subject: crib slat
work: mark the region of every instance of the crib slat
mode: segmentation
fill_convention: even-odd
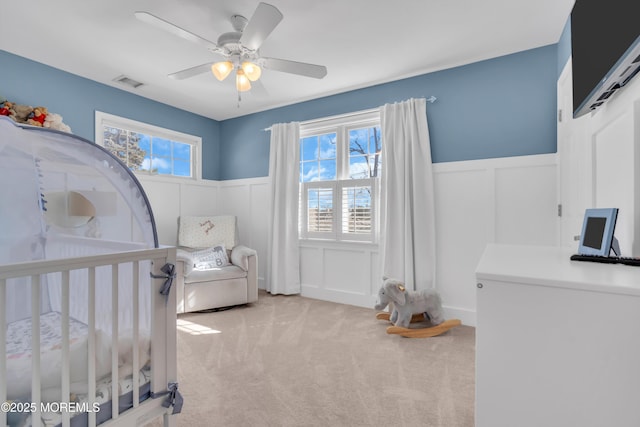
[[[61,312],[62,354],[61,397],[60,402],[70,402],[70,360],[69,340],[70,328],[69,324],[70,308],[69,281],[70,275],[69,271],[62,271],[61,296]],[[62,411],[62,427],[70,427],[70,415],[69,411]]]
[[[2,311],[0,314],[0,355],[6,355],[6,317],[5,313],[6,301],[6,279],[0,279],[0,307]],[[0,357],[0,402],[7,402],[7,392],[6,357]],[[6,427],[6,414],[2,413],[0,416],[0,427]]]
[[[91,266],[88,270],[88,356],[88,391],[89,401],[92,406],[96,400],[96,347],[95,314],[96,304],[95,300],[96,276],[96,268]],[[88,423],[89,427],[96,427],[96,414],[93,410],[88,412]]]
[[[41,403],[41,377],[40,322],[40,306],[41,302],[40,289],[40,284],[41,280],[39,275],[31,275],[31,288],[32,332],[32,375],[31,398],[31,402],[36,404],[35,410],[31,415],[32,425],[37,426],[41,425],[41,413],[40,409]]]
[[[118,288],[119,264],[115,263],[112,266],[112,341],[111,345],[112,365],[112,381],[111,385],[112,393],[112,419],[116,419],[119,415],[118,370],[118,308],[119,310]]]
[[[140,346],[137,344],[139,341],[139,261],[133,261],[132,272],[132,279],[133,317],[132,322],[133,332],[132,342],[133,360],[132,364],[133,371],[132,375],[133,395],[133,404],[134,408],[139,406],[139,381],[140,359],[139,350]]]
[[[158,322],[164,320],[157,314],[162,313],[164,303],[159,296],[159,291],[161,284],[161,280],[155,279],[152,284],[151,307],[151,360],[152,364],[151,375],[151,392],[158,393],[165,391],[167,383],[166,378],[161,371],[155,367],[162,366],[164,355],[159,351],[165,346],[162,327],[158,327]],[[152,271],[154,275],[162,275],[161,267],[162,260],[158,259],[154,259],[151,265]]]

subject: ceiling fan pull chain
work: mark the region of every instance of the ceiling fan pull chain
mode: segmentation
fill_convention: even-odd
[[[238,95],[238,101],[237,108],[240,108],[241,96],[241,92],[239,91],[237,91]]]

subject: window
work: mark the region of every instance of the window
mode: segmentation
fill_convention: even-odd
[[[320,238],[344,241],[349,240],[375,242],[377,235],[377,208],[378,180],[382,167],[381,149],[382,145],[378,110],[330,119],[301,125],[300,156],[300,181],[301,185],[300,206],[300,229],[302,238]]]
[[[132,170],[138,173],[197,179],[201,178],[199,154],[201,147],[201,138],[108,114],[96,111],[96,143],[102,146],[121,160]]]

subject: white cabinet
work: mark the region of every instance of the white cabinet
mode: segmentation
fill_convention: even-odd
[[[565,248],[503,245],[488,245],[477,268],[476,427],[565,427],[640,426],[640,267],[570,261],[571,252]]]

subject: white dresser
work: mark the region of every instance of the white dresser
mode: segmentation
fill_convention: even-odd
[[[571,252],[561,248],[505,245],[488,245],[477,268],[476,427],[640,427],[640,267],[574,261],[570,261]]]

